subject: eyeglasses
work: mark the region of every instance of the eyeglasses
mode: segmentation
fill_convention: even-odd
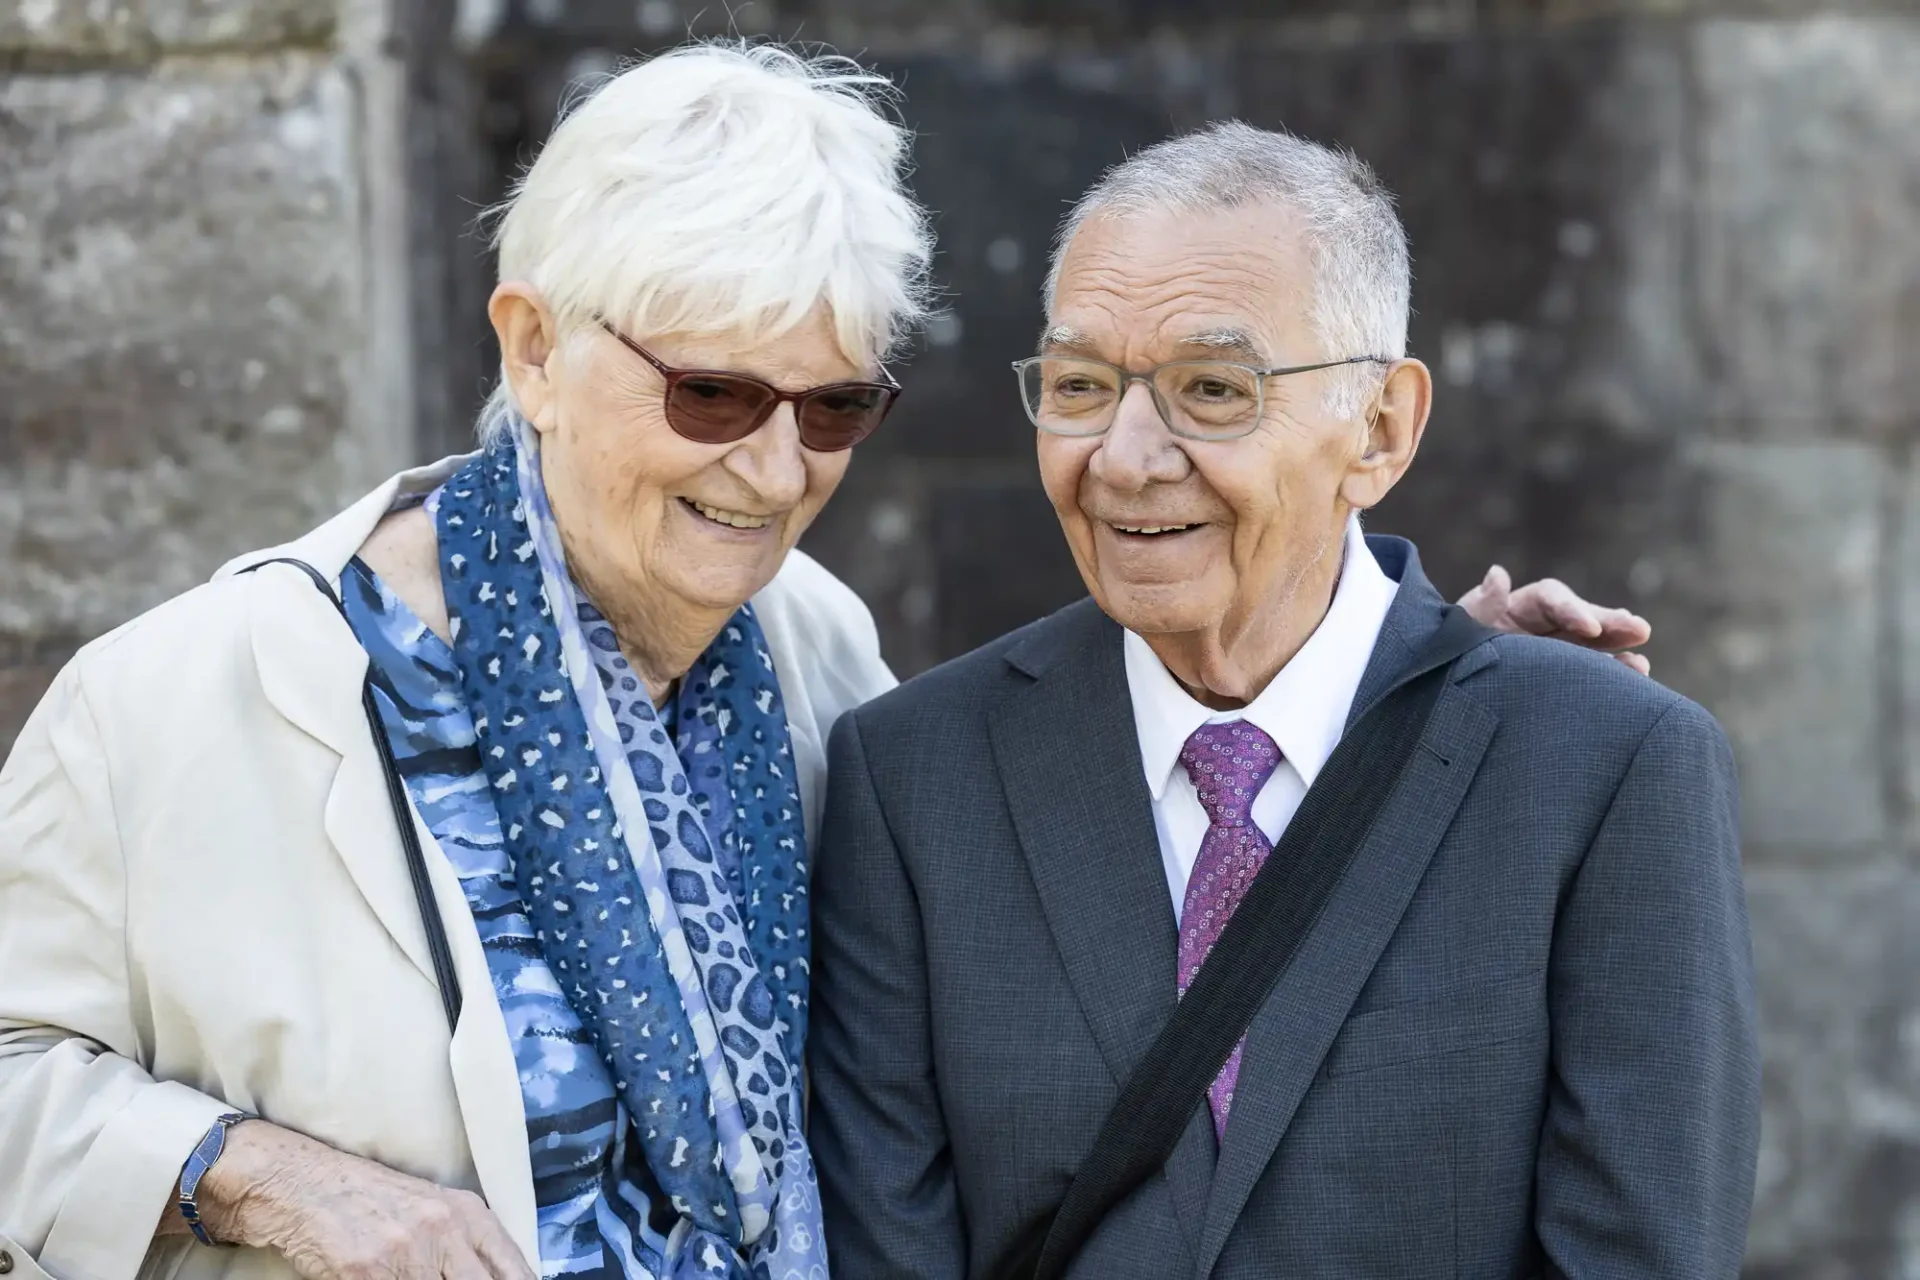
[[[815,452],[838,452],[855,446],[881,425],[899,394],[900,387],[893,383],[854,381],[829,384],[798,392],[785,392],[760,379],[729,371],[676,369],[664,363],[606,321],[602,327],[647,362],[665,378],[664,411],[669,427],[686,439],[705,444],[731,443],[745,438],[763,426],[782,403],[793,402],[801,443]]]
[[[1027,414],[1038,429],[1060,436],[1081,437],[1100,435],[1110,428],[1122,399],[1134,381],[1146,382],[1162,420],[1175,436],[1212,441],[1236,439],[1252,432],[1262,417],[1265,379],[1361,363],[1392,364],[1386,357],[1361,356],[1300,366],[1264,368],[1223,361],[1173,361],[1136,373],[1100,360],[1076,357],[1038,356],[1014,362]]]

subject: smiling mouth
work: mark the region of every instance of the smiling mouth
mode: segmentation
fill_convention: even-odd
[[[680,498],[683,504],[709,522],[740,530],[757,530],[767,527],[771,522],[772,517],[731,511],[686,498]]]
[[[1201,527],[1197,524],[1139,525],[1126,525],[1109,522],[1109,527],[1121,534],[1141,538],[1157,538],[1180,534]]]

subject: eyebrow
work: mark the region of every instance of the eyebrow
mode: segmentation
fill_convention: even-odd
[[[1098,346],[1091,337],[1069,326],[1057,325],[1043,330],[1039,344],[1041,350],[1082,354],[1099,358]]]
[[[1262,347],[1252,335],[1240,329],[1222,328],[1201,331],[1184,336],[1174,345],[1180,349],[1198,349],[1217,357],[1243,361],[1258,367],[1265,367],[1266,358]],[[1043,331],[1040,344],[1041,351],[1079,354],[1102,359],[1099,346],[1091,337],[1069,326],[1057,325]]]
[[[1255,366],[1264,366],[1267,362],[1263,349],[1253,336],[1243,330],[1224,328],[1193,333],[1180,340],[1176,345],[1183,348],[1199,348],[1219,356],[1234,358]]]

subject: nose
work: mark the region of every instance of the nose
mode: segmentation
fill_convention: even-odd
[[[1088,471],[1099,482],[1118,492],[1138,492],[1155,483],[1174,483],[1184,478],[1192,465],[1163,421],[1149,388],[1144,382],[1131,382],[1116,409],[1114,419],[1088,463]]]
[[[761,427],[738,444],[727,457],[727,465],[772,511],[782,511],[798,505],[807,489],[807,469],[798,429],[794,405],[786,401],[777,406],[773,414]]]

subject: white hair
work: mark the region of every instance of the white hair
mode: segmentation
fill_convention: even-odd
[[[637,338],[663,333],[737,336],[748,345],[785,332],[823,303],[830,312],[838,347],[856,364],[877,364],[926,313],[932,240],[927,217],[905,188],[909,135],[892,113],[896,92],[889,80],[839,56],[807,56],[778,44],[714,41],[683,46],[617,73],[570,105],[543,150],[493,217],[500,279],[524,281],[540,291],[564,336],[606,319]],[[504,376],[480,416],[480,436],[488,443],[504,433],[515,410]]]
[[[1056,240],[1044,298],[1051,316],[1067,245],[1089,219],[1166,212],[1198,213],[1267,203],[1300,219],[1314,274],[1309,318],[1328,360],[1354,356],[1403,357],[1406,351],[1411,277],[1408,241],[1391,196],[1371,168],[1351,153],[1232,120],[1153,145],[1107,171],[1071,210]],[[1358,416],[1379,386],[1385,369],[1379,364],[1359,364],[1332,371],[1326,409],[1341,418]]]

